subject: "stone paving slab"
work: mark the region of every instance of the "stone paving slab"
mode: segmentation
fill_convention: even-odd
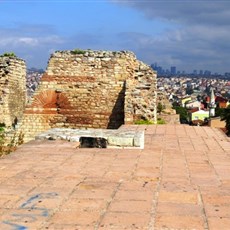
[[[196,229],[209,230],[230,230],[230,140],[220,130],[207,127],[197,127],[182,125],[147,125],[134,126],[122,126],[121,130],[145,131],[145,149],[118,149],[76,148],[73,142],[69,142],[62,140],[51,141],[45,140],[35,140],[21,146],[14,152],[9,155],[0,158],[0,229],[7,230],[47,229],[112,230],[134,229],[145,230],[192,230]]]

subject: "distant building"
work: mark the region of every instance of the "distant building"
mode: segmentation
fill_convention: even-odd
[[[171,68],[171,75],[176,75],[177,71],[176,73],[176,68],[177,67],[173,66]]]
[[[209,115],[210,117],[214,117],[215,115],[215,110],[216,106],[215,101],[215,97],[213,88],[211,88],[210,102],[209,105]]]
[[[182,107],[185,107],[186,102],[188,102],[192,100],[191,96],[186,96],[188,97],[185,97],[181,99],[181,103]]]
[[[199,121],[203,121],[206,119],[204,118],[209,118],[209,111],[201,110],[194,112],[190,112],[189,115],[189,120],[190,122]]]
[[[201,106],[201,102],[200,102],[196,100],[197,101],[187,101],[189,102],[185,103],[185,107],[188,109],[195,108],[199,108],[199,110]]]
[[[225,98],[220,95],[218,95],[215,97],[215,101],[218,107],[221,108],[227,108],[229,104],[229,103],[228,99]]]
[[[204,75],[205,76],[211,76],[211,71],[205,70]]]

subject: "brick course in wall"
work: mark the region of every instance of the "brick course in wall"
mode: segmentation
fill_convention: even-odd
[[[147,65],[137,60],[135,56],[132,52],[124,51],[115,52],[107,51],[92,51],[88,50],[80,54],[69,51],[58,51],[51,55],[46,72],[41,79],[40,84],[32,99],[26,108],[24,117],[21,128],[25,133],[25,141],[30,140],[38,133],[54,127],[87,128],[110,128],[115,129],[125,123],[132,123],[137,119],[145,119],[152,120],[156,119],[156,73]]]

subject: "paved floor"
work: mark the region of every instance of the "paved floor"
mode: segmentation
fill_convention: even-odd
[[[230,140],[221,131],[205,127],[194,127],[182,125],[153,125],[149,126],[132,126],[132,128],[141,130],[145,129],[145,150],[117,149],[78,149],[74,147],[73,143],[60,141],[33,141],[20,147],[17,151],[0,159],[0,230],[11,229],[15,230],[34,229],[64,229],[69,230],[76,229],[85,230],[96,229],[105,230],[115,229],[120,230],[127,229],[170,230],[181,229],[204,229],[217,230],[230,229]]]

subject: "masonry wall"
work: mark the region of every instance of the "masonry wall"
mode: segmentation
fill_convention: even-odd
[[[24,61],[16,57],[0,57],[0,123],[4,123],[7,126],[11,126],[20,121],[22,117],[25,107],[26,101],[26,66]]]
[[[142,62],[137,61],[133,68],[133,72],[131,76],[126,80],[125,101],[125,124],[133,124],[137,120],[150,120],[156,122],[157,111],[156,107],[157,95],[157,84],[156,73],[147,65]]]
[[[77,54],[70,51],[59,51],[51,55],[46,72],[42,78],[38,89],[26,109],[25,116],[23,123],[23,128],[26,132],[28,137],[52,127],[64,127],[79,128],[83,127],[90,128],[116,128],[125,123],[132,123],[139,118],[154,120],[156,108],[156,73],[148,66],[137,60],[135,56],[132,52],[122,51],[118,52],[104,51],[86,51],[81,54]],[[39,113],[39,119],[34,115]]]

